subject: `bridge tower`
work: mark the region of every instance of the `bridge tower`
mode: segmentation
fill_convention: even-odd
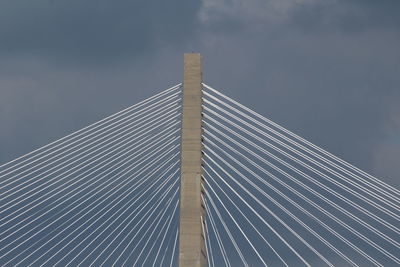
[[[203,234],[205,215],[204,203],[202,203],[202,185],[203,181],[202,174],[202,104],[202,58],[200,54],[184,54],[183,101],[181,147],[181,174],[180,209],[179,255],[179,267],[201,267],[206,266],[206,260],[205,237]]]

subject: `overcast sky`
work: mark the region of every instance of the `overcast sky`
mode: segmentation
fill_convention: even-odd
[[[159,1],[139,0],[0,0],[0,162],[5,162],[135,103],[182,80],[183,52],[200,52],[204,58],[204,82],[359,167],[394,185],[399,186],[400,166],[400,0],[218,0],[189,1],[181,0]]]

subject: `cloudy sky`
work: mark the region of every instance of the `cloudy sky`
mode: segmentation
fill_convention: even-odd
[[[184,52],[200,52],[204,58],[204,81],[208,84],[357,166],[392,184],[399,186],[400,166],[400,8],[400,0],[216,0],[191,1],[177,0],[164,1],[94,0],[0,0],[0,162],[3,163],[142,100],[158,91],[179,83],[182,79],[182,61]]]

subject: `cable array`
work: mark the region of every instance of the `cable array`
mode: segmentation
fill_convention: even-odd
[[[178,266],[179,226],[180,158],[182,98],[180,83],[132,106],[0,166],[0,266]],[[205,182],[203,186],[206,222],[202,227],[209,266],[396,266],[400,265],[400,190],[368,174],[203,83],[203,166]]]
[[[181,83],[93,124],[0,166],[0,266],[107,266],[111,265],[136,266],[177,266],[177,240],[179,224],[178,210],[179,204],[181,97]]]
[[[203,142],[204,146],[203,168],[206,184],[204,189],[207,217],[206,223],[209,266],[340,266],[396,266],[400,264],[400,197],[399,190],[368,174],[221,93],[208,85],[203,84],[204,90],[203,120],[204,126]]]

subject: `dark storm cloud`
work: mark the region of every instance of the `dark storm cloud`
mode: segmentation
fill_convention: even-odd
[[[343,33],[355,33],[373,29],[390,30],[397,30],[400,24],[400,19],[398,15],[398,10],[400,10],[400,2],[390,0],[386,1],[373,1],[351,0],[349,1],[316,1],[311,5],[298,5],[293,8],[291,16],[291,20],[293,24],[307,32],[314,31],[318,31],[321,33],[333,31],[339,31]]]
[[[35,2],[23,0],[24,1],[0,1],[0,72],[1,94],[0,98],[2,129],[1,162],[9,160],[85,125],[151,95],[155,91],[163,89],[180,81],[180,75],[171,75],[170,69],[166,66],[171,64],[163,54],[162,50],[171,47],[181,47],[190,36],[197,19],[196,14],[202,2],[182,1],[93,1],[57,1],[40,0]],[[180,68],[181,56],[178,57],[172,71]]]
[[[201,2],[180,0],[166,1],[131,1],[121,0],[113,1],[103,0],[67,1],[47,0],[33,1],[24,0],[22,1],[1,1],[0,10],[0,49],[3,56],[31,55],[58,58],[80,58],[84,61],[88,58],[93,60],[130,58],[155,49],[167,42],[178,43],[189,37],[190,31],[196,22],[196,14]]]
[[[182,78],[182,53],[187,52],[201,52],[204,58],[204,82],[320,146],[392,185],[400,187],[400,108],[400,0],[208,0],[196,1],[174,0],[168,1],[118,0],[0,0],[0,165],[146,98],[161,90],[180,82]]]
[[[398,166],[392,163],[393,153],[400,155],[400,150],[392,143],[399,141],[399,128],[392,127],[390,136],[397,135],[387,140],[388,134],[386,124],[392,124],[388,119],[394,116],[391,106],[399,101],[400,68],[399,37],[400,20],[395,10],[400,10],[398,2],[390,1],[377,2],[373,1],[265,1],[253,0],[241,5],[242,1],[235,1],[233,6],[215,4],[222,1],[213,1],[205,20],[207,41],[205,50],[212,55],[205,57],[213,60],[208,77],[217,88],[227,88],[227,92],[264,114],[269,116],[351,162],[379,176],[384,176],[393,183],[398,183],[396,178],[399,174]],[[391,147],[385,163],[377,163],[377,154],[382,155],[382,149],[387,146]],[[235,21],[228,31],[224,16]],[[218,77],[236,77],[223,80]],[[385,170],[375,167],[385,165]]]
[[[148,96],[157,89],[164,88],[181,80],[182,53],[196,51],[204,54],[205,68],[205,81],[285,126],[379,177],[399,177],[399,170],[392,158],[400,157],[400,151],[395,144],[399,139],[399,128],[392,118],[398,116],[397,106],[399,101],[400,68],[399,1],[273,0],[136,1],[121,0],[51,1],[9,1],[0,3],[0,44],[1,120],[3,126],[1,159],[9,159],[107,115]]]

